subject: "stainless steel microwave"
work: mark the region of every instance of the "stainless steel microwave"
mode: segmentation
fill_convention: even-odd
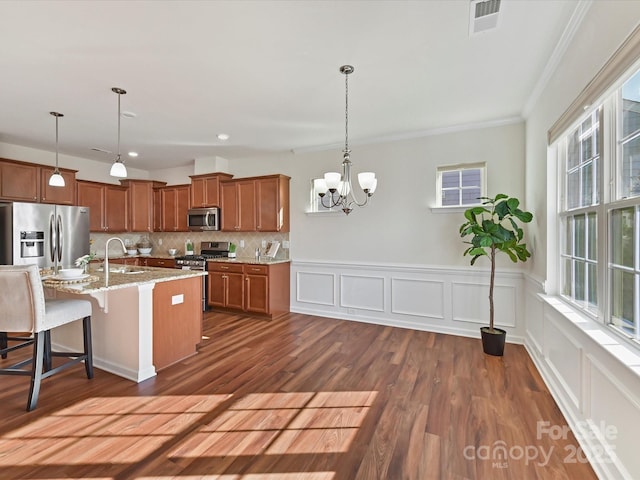
[[[217,207],[205,208],[188,209],[188,217],[187,221],[189,230],[194,231],[212,231],[220,229],[220,209]]]

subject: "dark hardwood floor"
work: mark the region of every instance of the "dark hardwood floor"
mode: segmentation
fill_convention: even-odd
[[[265,480],[592,479],[597,478],[582,454],[573,435],[558,439],[547,434],[539,421],[550,427],[567,425],[523,347],[509,344],[502,359],[483,355],[480,340],[295,314],[268,321],[238,315],[206,314],[204,338],[199,354],[160,372],[156,378],[137,384],[96,369],[94,380],[87,380],[81,365],[44,381],[36,411],[25,412],[28,382],[24,377],[0,377],[0,479],[175,479]]]

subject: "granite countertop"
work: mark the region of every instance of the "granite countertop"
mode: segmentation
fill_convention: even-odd
[[[110,265],[110,270],[107,283],[104,272],[94,268],[89,269],[89,276],[85,282],[61,282],[45,277],[43,279],[43,286],[64,292],[83,294],[87,294],[102,291],[107,291],[136,286],[147,283],[153,283],[176,280],[184,278],[208,275],[205,271],[173,269],[149,267],[125,266],[124,265]]]
[[[147,254],[141,254],[131,255],[125,253],[121,254],[109,255],[109,260],[127,258],[147,258],[170,259],[175,259],[177,255],[176,256],[172,256],[168,254],[153,254],[155,253]],[[92,261],[93,262],[100,262],[104,261],[104,256],[100,256],[96,255]]]
[[[273,258],[261,256],[259,260],[254,257],[247,257],[225,258],[218,258],[206,260],[209,262],[222,263],[232,263],[253,264],[268,265],[273,264],[288,263],[292,260],[288,259],[283,259]]]

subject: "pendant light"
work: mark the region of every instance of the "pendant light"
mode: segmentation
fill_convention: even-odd
[[[354,204],[360,207],[365,206],[375,191],[377,184],[377,180],[374,172],[363,172],[358,175],[358,180],[361,188],[365,194],[365,198],[362,202],[358,202],[354,194],[354,189],[352,189],[350,151],[348,141],[348,76],[354,71],[354,67],[350,65],[343,65],[339,70],[345,77],[345,146],[343,152],[343,161],[342,163],[343,171],[341,176],[339,172],[331,172],[325,173],[323,179],[316,179],[314,182],[314,191],[320,195],[322,205],[326,208],[340,207],[347,216],[353,209]],[[325,196],[328,201],[325,205]]]
[[[65,181],[60,172],[58,166],[58,121],[59,117],[63,117],[64,115],[58,112],[50,112],[50,116],[51,115],[55,117],[56,127],[56,147],[55,168],[53,173],[49,179],[48,185],[55,187],[65,187]]]
[[[112,166],[110,171],[110,175],[115,177],[126,178],[127,176],[127,171],[123,161],[121,160],[120,147],[120,122],[121,118],[120,103],[120,96],[127,93],[125,90],[117,87],[113,87],[112,90],[113,92],[118,94],[118,135],[117,156]]]

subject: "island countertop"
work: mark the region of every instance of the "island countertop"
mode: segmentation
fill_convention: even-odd
[[[102,269],[94,268],[89,268],[88,277],[83,281],[59,281],[51,277],[43,277],[43,286],[63,292],[79,294],[87,294],[115,290],[150,283],[163,282],[207,275],[205,271],[188,270],[148,267],[112,265],[108,277]]]

